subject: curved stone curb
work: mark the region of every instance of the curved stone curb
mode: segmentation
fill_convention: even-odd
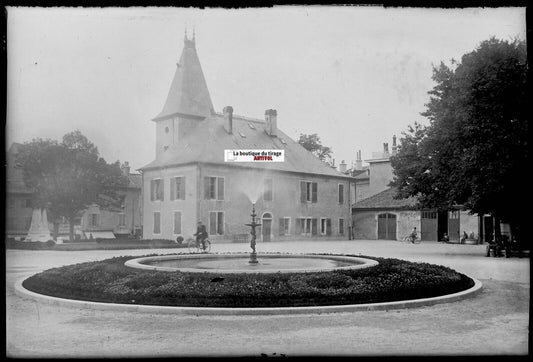
[[[174,272],[178,271],[190,273],[234,274],[264,274],[287,273],[302,273],[329,272],[337,270],[351,270],[362,269],[379,265],[376,260],[355,256],[335,255],[299,254],[277,254],[261,253],[257,254],[257,258],[283,258],[324,259],[351,262],[358,262],[359,264],[326,268],[322,267],[295,269],[257,269],[252,267],[237,269],[215,269],[184,267],[168,267],[156,265],[145,264],[146,262],[155,261],[198,259],[215,259],[222,257],[226,259],[249,258],[249,254],[245,253],[235,253],[233,254],[196,254],[174,255],[166,255],[142,257],[127,260],[124,265],[128,267],[139,269],[161,271]]]
[[[469,289],[456,293],[443,296],[413,300],[379,303],[345,305],[298,307],[260,308],[229,308],[199,307],[183,307],[161,306],[140,305],[105,303],[84,301],[53,297],[40,294],[28,290],[21,285],[26,278],[15,283],[15,291],[18,296],[35,299],[40,302],[52,305],[99,310],[166,314],[189,315],[216,315],[220,316],[227,315],[282,315],[305,314],[314,314],[384,310],[412,308],[452,302],[472,297],[480,293],[482,289],[482,283],[474,278],[470,278],[475,282],[475,285]]]

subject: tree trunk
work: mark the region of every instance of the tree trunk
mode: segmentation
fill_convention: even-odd
[[[56,219],[53,223],[53,237],[54,241],[58,241],[57,240],[59,233],[59,223]]]
[[[497,214],[493,214],[494,220],[494,234],[495,240],[501,240],[501,227],[500,223],[501,221],[498,215]]]
[[[69,215],[68,219],[69,223],[69,239],[71,242],[74,241],[74,217],[73,215]]]

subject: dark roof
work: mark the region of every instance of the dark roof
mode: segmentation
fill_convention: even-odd
[[[355,203],[353,206],[354,209],[412,209],[416,208],[417,202],[416,198],[411,197],[404,199],[395,199],[394,196],[396,195],[397,189],[392,187],[377,194],[367,198]]]
[[[230,135],[224,128],[224,118],[222,114],[217,113],[203,120],[199,120],[196,126],[188,132],[185,138],[161,153],[157,159],[145,166],[141,170],[166,167],[198,162],[202,163],[219,164],[229,167],[250,167],[260,169],[286,171],[333,176],[344,178],[350,178],[321,161],[295,141],[278,129],[278,137],[269,136],[264,129],[265,121],[234,115],[233,120],[233,131]],[[224,151],[233,149],[247,150],[264,149],[285,149],[285,162],[248,162],[230,163],[224,161]]]
[[[212,114],[214,110],[208,89],[196,51],[195,44],[195,40],[189,40],[185,39],[184,46],[171,86],[165,103],[162,110],[153,120],[165,119],[177,115],[189,115],[203,118]]]

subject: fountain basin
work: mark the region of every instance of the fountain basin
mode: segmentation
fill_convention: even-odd
[[[365,258],[348,256],[320,255],[308,254],[257,254],[258,264],[249,264],[249,254],[245,253],[238,254],[192,254],[155,256],[132,259],[125,262],[125,266],[141,269],[175,272],[174,271],[204,273],[229,274],[246,273],[303,273],[359,269],[370,267],[378,265],[377,261]]]

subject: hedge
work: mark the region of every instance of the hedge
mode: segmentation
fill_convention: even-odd
[[[99,302],[172,306],[241,307],[288,307],[386,302],[433,297],[462,291],[474,286],[473,280],[447,267],[424,263],[415,263],[397,259],[388,259],[365,256],[380,262],[377,266],[364,269],[306,273],[242,274],[225,274],[173,272],[142,270],[124,266],[124,262],[133,256],[123,256],[101,261],[84,263],[51,269],[30,277],[23,282],[25,288],[38,293],[58,297]]]

